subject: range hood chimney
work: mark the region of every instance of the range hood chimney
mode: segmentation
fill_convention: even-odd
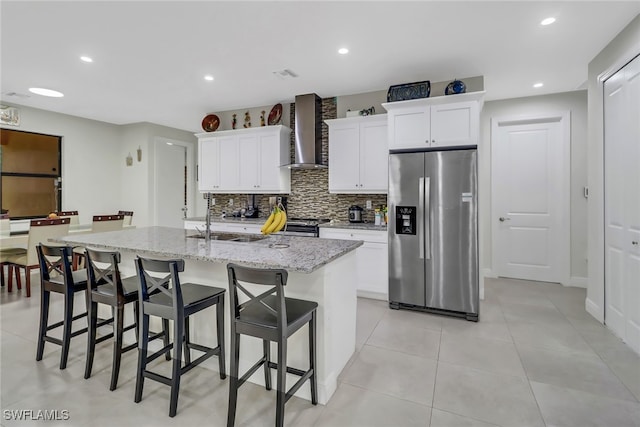
[[[295,162],[288,166],[293,169],[312,169],[327,168],[327,166],[322,164],[322,140],[321,136],[322,104],[321,98],[317,95],[313,94],[299,95],[295,97],[295,145],[294,150],[295,158]]]

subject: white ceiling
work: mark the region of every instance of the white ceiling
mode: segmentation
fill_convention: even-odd
[[[586,83],[588,63],[640,12],[640,1],[582,1],[558,2],[430,1],[351,1],[228,1],[175,1],[41,2],[1,0],[0,4],[1,22],[1,89],[3,101],[118,124],[150,122],[199,133],[202,118],[208,113],[289,102],[298,94],[314,92],[323,97],[345,95],[387,89],[390,85],[424,80],[441,81],[483,74],[487,100],[510,98],[576,90]],[[64,98],[48,98],[28,93],[30,87],[45,87],[64,92]],[[292,80],[280,80],[272,72],[288,68],[300,76]],[[545,28],[538,23],[548,16],[556,16],[557,22]],[[80,55],[90,55],[95,61],[90,65],[79,60]],[[346,45],[351,51],[344,57],[336,50]],[[213,83],[203,80],[205,73],[215,75]],[[531,88],[538,80],[545,83],[542,89]],[[7,95],[12,92],[30,97]]]

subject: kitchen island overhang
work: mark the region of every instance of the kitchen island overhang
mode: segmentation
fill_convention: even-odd
[[[118,251],[123,255],[120,266],[122,274],[127,276],[135,274],[134,260],[136,256],[165,258],[181,258],[185,260],[185,270],[180,280],[228,288],[226,265],[230,262],[257,268],[284,268],[290,273],[286,290],[287,297],[311,300],[319,304],[317,315],[317,355],[318,401],[325,405],[337,388],[337,378],[355,351],[356,331],[356,249],[362,245],[362,241],[353,241],[286,236],[269,236],[262,240],[247,242],[211,240],[193,237],[193,230],[162,227],[147,227],[118,231],[66,236],[53,240],[59,243]],[[288,340],[288,365],[306,369],[308,365],[308,335],[303,327]],[[192,339],[196,342],[215,344],[215,314],[204,312],[194,316],[191,322]],[[240,369],[241,375],[262,356],[262,343],[257,338],[241,336]],[[225,299],[225,334],[227,374],[229,370],[230,317],[228,295]],[[309,386],[302,386],[295,395],[310,400]],[[248,381],[264,385],[264,375],[257,371]],[[209,360],[201,366],[217,372],[217,360]],[[287,386],[294,384],[298,377],[287,375]],[[212,381],[221,381],[218,376],[212,376]],[[286,247],[278,248],[273,244],[281,244]],[[135,376],[135,371],[124,375]],[[272,352],[276,351],[272,342]]]

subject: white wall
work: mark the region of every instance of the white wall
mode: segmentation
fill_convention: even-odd
[[[93,215],[117,212],[120,206],[121,176],[117,171],[120,160],[124,163],[124,158],[120,159],[119,148],[121,144],[119,126],[97,121],[16,105],[20,112],[20,127],[2,126],[8,129],[62,136],[62,177],[63,181],[62,202],[62,210],[79,210],[80,223],[90,223]]]
[[[492,269],[491,248],[491,121],[492,117],[537,115],[549,112],[570,111],[571,123],[571,171],[570,176],[571,208],[571,252],[570,271],[573,285],[585,286],[587,274],[587,200],[583,195],[583,189],[587,184],[587,91],[576,91],[564,93],[485,102],[481,117],[481,140],[485,147],[479,160],[479,167],[482,172],[480,179],[480,212],[482,241],[483,267],[488,270]]]
[[[603,133],[603,81],[640,53],[640,15],[638,15],[588,64],[588,178],[590,194],[588,206],[588,232],[589,276],[586,307],[587,311],[600,321],[604,322],[604,185],[603,152],[604,148]]]
[[[78,210],[81,223],[90,223],[93,215],[115,213],[119,210],[134,210],[133,224],[139,226],[151,225],[150,215],[153,199],[151,191],[152,183],[153,139],[159,137],[195,144],[197,140],[192,133],[148,123],[140,123],[122,126],[21,106],[15,105],[20,111],[20,126],[2,126],[3,128],[54,135],[62,137],[62,176],[63,180],[62,203],[62,210]],[[130,152],[133,159],[133,166],[126,166],[126,157]],[[142,148],[142,161],[138,163],[136,149]]]

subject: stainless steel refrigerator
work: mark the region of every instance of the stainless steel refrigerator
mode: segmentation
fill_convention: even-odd
[[[464,317],[468,320],[477,321],[479,313],[479,288],[477,198],[477,152],[475,148],[437,151],[409,152],[391,152],[389,159],[389,190],[388,194],[389,216],[388,230],[389,236],[389,304],[391,308],[403,308],[423,310]]]

